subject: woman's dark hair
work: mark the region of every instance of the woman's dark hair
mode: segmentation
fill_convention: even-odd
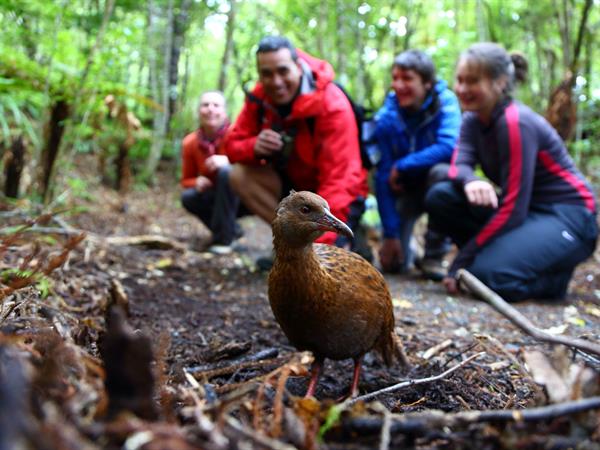
[[[424,83],[430,82],[434,85],[435,81],[435,67],[430,57],[424,52],[417,50],[408,50],[401,53],[394,59],[393,66],[405,70],[413,70],[419,75]]]
[[[266,36],[261,39],[256,50],[256,54],[277,51],[283,48],[287,48],[290,52],[294,62],[298,59],[298,55],[296,49],[289,39],[285,37],[281,36]]]
[[[474,44],[462,53],[460,59],[469,61],[478,64],[483,70],[493,81],[503,76],[507,77],[507,86],[504,92],[508,94],[513,90],[515,84],[525,82],[528,70],[528,63],[525,57],[522,53],[515,52],[510,54],[499,44],[487,42]]]

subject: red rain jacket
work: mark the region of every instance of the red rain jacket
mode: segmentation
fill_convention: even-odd
[[[284,131],[292,128],[296,130],[294,149],[288,161],[285,172],[295,190],[309,190],[322,196],[329,204],[332,213],[342,221],[346,221],[351,203],[359,196],[366,198],[368,192],[367,171],[363,168],[360,155],[357,126],[350,102],[340,88],[333,83],[334,71],[330,64],[298,50],[299,59],[304,71],[300,92],[293,102],[291,113],[282,120],[271,107],[261,107],[258,102],[247,99],[236,121],[229,131],[224,142],[225,151],[232,163],[257,164],[266,164],[265,160],[255,159],[254,148],[257,136],[262,129],[282,127]],[[261,84],[257,83],[251,94],[264,103],[269,103]],[[326,232],[317,242],[333,244],[336,238],[334,232]],[[262,108],[262,123],[259,124],[261,113]]]

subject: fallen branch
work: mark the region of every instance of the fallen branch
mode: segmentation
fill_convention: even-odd
[[[251,430],[245,427],[239,422],[228,414],[225,418],[225,422],[230,428],[243,437],[249,439],[255,443],[268,449],[275,450],[296,450],[296,447],[254,432]]]
[[[153,249],[157,249],[164,250],[173,249],[181,251],[185,251],[185,246],[182,244],[174,240],[161,235],[138,235],[136,236],[111,236],[105,238],[105,243],[113,245],[126,245],[141,246]]]
[[[77,235],[82,233],[86,233],[85,231],[76,229],[66,229],[59,227],[47,227],[33,226],[25,229],[19,230],[18,229],[19,233],[34,233],[45,234],[72,235]],[[0,228],[0,235],[9,235],[15,233],[14,229],[8,227],[6,228]]]
[[[276,365],[280,365],[289,360],[289,356],[280,356],[282,357],[253,361],[247,361],[219,368],[203,371],[196,371],[193,369],[187,369],[185,370],[198,380],[205,380],[207,381],[215,377],[232,374],[240,370],[252,368],[254,369]]]
[[[535,408],[519,410],[498,410],[466,411],[455,413],[447,413],[437,410],[431,410],[413,413],[391,415],[391,434],[408,433],[415,435],[425,434],[434,429],[440,429],[444,427],[451,427],[464,426],[475,423],[498,422],[536,422],[548,420],[592,410],[600,409],[600,396],[575,401]],[[385,424],[385,419],[358,417],[342,422],[342,428],[346,431],[350,431],[362,435],[379,433]]]
[[[485,352],[480,352],[470,357],[440,374],[435,376],[425,378],[408,380],[402,382],[367,394],[346,400],[342,406],[355,404],[358,401],[362,401],[370,399],[382,394],[396,391],[408,387],[420,384],[423,384],[439,380],[445,378],[453,372],[464,366],[473,360],[481,356],[485,355]]]
[[[600,355],[600,345],[585,340],[557,335],[552,335],[544,331],[539,329],[522,314],[503,299],[468,271],[460,269],[457,275],[459,280],[474,294],[490,305],[514,324],[529,335],[540,341],[555,344],[561,344],[588,353],[596,355]]]

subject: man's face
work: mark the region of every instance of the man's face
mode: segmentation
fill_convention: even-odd
[[[225,101],[222,95],[216,92],[207,92],[201,96],[199,108],[199,118],[201,126],[205,131],[215,131],[222,127],[226,119],[227,115],[225,105]]]
[[[418,110],[423,103],[432,84],[431,82],[424,83],[420,75],[412,69],[405,69],[395,66],[392,69],[392,77],[391,88],[395,91],[399,106],[411,110]]]
[[[272,103],[276,105],[284,105],[290,103],[298,91],[301,81],[302,71],[298,63],[293,61],[290,50],[286,48],[284,48],[274,51],[257,53],[257,68],[260,82],[262,83],[265,93]]]

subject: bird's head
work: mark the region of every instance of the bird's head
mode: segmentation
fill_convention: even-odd
[[[350,228],[331,213],[327,201],[318,195],[307,191],[296,192],[292,190],[289,195],[281,201],[276,211],[277,215],[272,224],[274,236],[281,238],[289,245],[300,246],[311,243],[325,232],[330,231],[352,238],[353,234]]]

